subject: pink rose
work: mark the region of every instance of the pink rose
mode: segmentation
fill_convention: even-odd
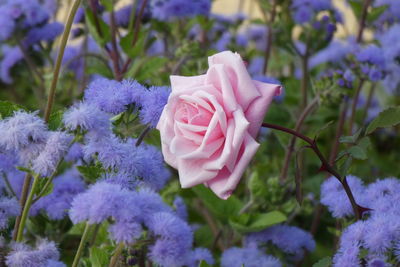
[[[274,96],[280,93],[280,86],[252,80],[240,55],[229,51],[225,51],[209,57],[209,69],[205,75],[189,77],[177,76],[171,76],[172,92],[164,109],[157,127],[160,132],[162,145],[162,151],[166,162],[178,170],[181,186],[187,188],[203,183],[210,188],[222,199],[227,199],[238,184],[245,169],[256,152],[259,146],[255,139],[258,133],[266,111]]]

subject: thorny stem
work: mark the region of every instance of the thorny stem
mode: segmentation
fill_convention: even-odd
[[[38,175],[37,174],[34,178],[31,189],[23,209],[21,219],[19,224],[18,231],[16,239],[16,242],[21,242],[22,240],[23,233],[27,217],[28,217],[29,212],[36,189],[39,183],[40,176]]]
[[[351,110],[349,122],[349,127],[348,131],[349,135],[352,135],[353,133],[353,127],[355,119],[357,104],[359,100],[360,93],[363,86],[365,80],[361,78],[355,92],[353,99]]]
[[[48,122],[51,112],[54,101],[55,93],[59,76],[61,66],[65,48],[67,43],[69,34],[73,23],[73,20],[82,0],[75,0],[72,7],[68,17],[62,37],[59,50],[55,64],[54,73],[49,92],[47,104],[44,117],[44,121]]]
[[[23,185],[21,194],[19,202],[21,207],[21,213],[16,219],[14,227],[13,236],[13,240],[16,241],[19,227],[21,221],[22,213],[24,209],[25,205],[28,195],[31,182],[32,178],[31,174],[27,173],[24,179],[24,183]]]
[[[147,126],[141,133],[138,138],[135,144],[136,147],[140,145],[143,141],[146,136],[150,131],[151,130],[151,126]]]
[[[124,243],[122,242],[120,243],[119,243],[110,261],[109,266],[110,267],[115,267],[122,252],[124,247]]]
[[[363,33],[366,25],[366,21],[368,13],[368,9],[372,1],[373,0],[364,0],[362,12],[359,23],[359,28],[357,36],[357,43],[359,43],[362,41],[363,37]]]
[[[78,249],[75,255],[73,262],[72,267],[77,267],[79,263],[79,261],[85,247],[85,245],[87,238],[88,238],[91,226],[89,223],[90,222],[87,222],[83,233],[81,239],[80,243],[78,247]]]
[[[291,139],[289,144],[285,155],[284,164],[281,172],[280,179],[282,181],[286,180],[290,162],[292,155],[294,151],[294,147],[296,142],[296,138],[294,135]],[[314,109],[318,104],[319,99],[319,95],[317,95],[308,106],[304,109],[296,123],[294,131],[298,132],[300,131],[305,119]]]
[[[270,18],[267,27],[267,41],[264,56],[264,58],[263,73],[266,74],[268,70],[268,65],[272,47],[272,41],[273,37],[272,30],[272,24],[274,23],[277,11],[277,0],[273,0],[272,5]]]
[[[323,170],[329,173],[338,179],[338,180],[342,185],[348,197],[353,209],[354,215],[355,213],[356,221],[360,219],[362,214],[366,209],[358,205],[355,200],[347,181],[346,177],[342,177],[329,162],[328,162],[319,149],[314,139],[312,139],[300,133],[288,128],[278,125],[267,123],[263,123],[262,126],[265,127],[281,131],[295,136],[305,141],[318,157],[322,164],[321,170]]]

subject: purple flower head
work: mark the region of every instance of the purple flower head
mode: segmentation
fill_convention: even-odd
[[[268,267],[278,267],[282,266],[279,260],[271,256],[263,254],[261,251],[255,248],[243,248],[233,247],[224,251],[221,258],[221,267],[241,267],[244,265],[247,267],[261,267],[259,266]]]
[[[361,244],[363,237],[365,234],[366,227],[366,223],[363,221],[356,221],[358,222],[352,224],[349,226],[344,230],[340,239],[340,246],[343,247],[347,247],[358,246]]]
[[[265,244],[271,243],[286,253],[291,255],[293,259],[298,260],[302,258],[305,250],[312,252],[315,248],[315,242],[312,237],[311,234],[299,228],[291,226],[281,225],[270,227],[260,232],[249,234],[246,239],[246,244],[251,245],[253,244],[259,247]]]
[[[48,195],[43,197],[36,202],[32,208],[37,211],[41,209],[45,211],[50,219],[57,220],[63,219],[67,214],[69,209],[70,209],[73,198],[79,193],[83,192],[85,188],[85,184],[79,175],[76,169],[72,169],[59,176],[54,179],[54,185],[52,193]]]
[[[17,200],[17,199],[14,198],[0,197],[0,230],[1,230],[7,227],[8,220],[10,217],[14,217],[19,215],[20,211],[20,206]]]
[[[12,248],[11,252],[6,256],[6,262],[7,266],[12,267],[40,267],[47,266],[49,260],[58,261],[60,256],[56,246],[54,242],[49,242],[45,240],[42,240],[38,242],[36,249],[32,249],[32,248],[22,243],[15,243]]]
[[[148,257],[158,265],[164,267],[168,267],[183,266],[187,262],[190,252],[187,247],[183,246],[182,243],[176,240],[164,239],[158,239],[153,246],[150,247],[150,251]]]
[[[7,11],[9,11],[5,9],[0,9],[0,25],[2,25],[0,32],[0,41],[2,41],[6,40],[11,37],[12,34],[15,28],[15,23],[13,19]]]
[[[173,213],[172,209],[163,202],[161,196],[155,192],[149,189],[143,188],[138,191],[136,196],[135,197],[136,205],[141,208],[142,214],[142,222],[147,222],[151,220],[153,214],[159,212],[166,212]]]
[[[78,161],[84,157],[82,146],[82,144],[78,143],[74,143],[70,148],[64,158],[66,162],[74,162]]]
[[[134,97],[143,92],[143,86],[136,82],[131,80],[120,82],[100,77],[96,79],[90,83],[88,87],[85,91],[85,101],[91,104],[97,105],[100,109],[108,113],[117,114],[126,110],[127,105],[132,103],[136,100],[138,100]]]
[[[191,252],[187,265],[190,267],[198,267],[200,262],[203,261],[205,262],[209,265],[213,265],[215,261],[211,253],[208,249],[199,247],[200,248],[196,248]]]
[[[6,45],[3,45],[2,49],[4,57],[2,59],[0,65],[0,78],[4,83],[8,84],[12,84],[13,82],[13,78],[11,77],[11,73],[12,69],[17,63],[23,59],[23,55],[19,47],[10,47]]]
[[[385,66],[385,62],[384,53],[381,48],[375,45],[370,45],[355,54],[357,60],[364,63],[368,63],[372,65],[375,65],[380,68],[384,68]]]
[[[336,255],[334,256],[333,261],[333,267],[361,267],[361,262],[359,258],[360,248],[356,245],[352,245],[354,246],[346,247],[341,247]]]
[[[353,214],[353,211],[349,200],[342,186],[338,180],[334,177],[329,177],[321,186],[321,203],[327,206],[333,217],[340,218]],[[354,176],[347,176],[347,180],[356,200],[361,199],[365,189],[361,180]]]
[[[123,221],[119,221],[109,226],[111,227],[107,228],[111,238],[118,243],[125,242],[123,243],[128,243],[128,244],[133,242],[141,236],[143,230],[141,225],[136,222]]]
[[[310,22],[314,16],[314,12],[311,7],[305,6],[301,6],[294,11],[293,18],[296,23],[300,24],[304,24]]]
[[[188,217],[188,214],[186,205],[184,201],[180,196],[176,196],[174,200],[173,205],[175,207],[175,211],[178,217],[186,221]]]
[[[46,125],[42,119],[37,116],[37,112],[30,113],[23,111],[16,111],[12,117],[9,117],[2,121],[0,121],[0,132],[2,133],[0,137],[0,147],[7,150],[13,150],[17,151],[34,143],[41,143],[46,141],[48,134]]]
[[[152,127],[156,127],[159,120],[164,107],[166,104],[171,91],[170,87],[165,86],[159,87],[152,86],[154,87],[150,87],[148,91],[146,91],[141,100],[140,104],[141,104],[140,116],[142,124],[148,124]]]
[[[264,51],[266,46],[267,40],[268,30],[266,26],[258,25],[250,25],[246,30],[246,35],[248,38],[250,40],[254,42],[257,49],[261,51]]]
[[[105,136],[111,134],[111,124],[110,120],[109,115],[102,111],[95,105],[88,103],[84,102],[80,102],[73,106],[68,109],[64,114],[63,121],[66,127],[71,130],[75,130],[80,129],[84,131],[88,131],[94,133],[99,136]]]
[[[46,144],[43,149],[39,154],[37,158],[33,159],[32,164],[32,168],[35,172],[44,176],[49,176],[55,171],[57,166],[59,162],[63,157],[69,149],[70,143],[72,140],[72,136],[63,132],[59,132],[50,132]]]
[[[367,266],[370,267],[389,267],[388,263],[386,263],[384,259],[375,257],[375,258],[370,259],[368,262]]]
[[[201,15],[208,15],[211,7],[211,0],[196,0],[192,1],[178,0],[151,0],[150,4],[151,8],[152,16],[157,19],[161,21],[170,21],[177,18],[182,18],[190,16]]]
[[[25,41],[25,45],[30,46],[37,43],[41,41],[44,41],[49,42],[54,41],[55,38],[62,33],[64,27],[61,23],[57,22],[53,22],[45,25],[41,27],[37,27],[30,30],[27,35]]]

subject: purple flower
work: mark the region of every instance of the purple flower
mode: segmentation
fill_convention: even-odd
[[[35,172],[44,176],[48,176],[55,172],[58,164],[68,150],[72,139],[72,136],[63,132],[50,132],[46,144],[43,149],[36,158],[32,160],[32,168]]]
[[[198,267],[200,262],[203,261],[207,263],[209,265],[213,265],[214,263],[214,259],[211,253],[208,249],[204,248],[196,248],[191,252],[187,265],[190,267]]]
[[[0,147],[7,150],[19,150],[25,147],[29,146],[34,143],[43,143],[47,138],[48,134],[46,125],[42,119],[37,116],[37,112],[32,113],[28,113],[24,111],[16,111],[12,117],[9,117],[2,121],[0,121],[0,131],[2,134],[0,137]]]
[[[7,227],[8,218],[18,216],[20,213],[20,206],[17,200],[14,198],[0,197],[0,230],[1,230]]]
[[[9,84],[13,83],[13,79],[11,75],[11,71],[14,66],[20,61],[23,59],[23,55],[21,51],[18,47],[10,47],[5,45],[4,44],[2,48],[4,57],[1,61],[0,66],[0,78],[4,83]]]
[[[25,40],[25,45],[30,46],[37,43],[41,41],[44,41],[49,42],[54,41],[55,38],[62,33],[64,27],[61,23],[57,22],[53,22],[45,25],[44,26],[31,29],[28,33]]]
[[[341,247],[336,255],[334,256],[333,261],[333,267],[361,267],[361,262],[359,258],[360,249],[359,246],[353,245],[354,246],[346,247]]]
[[[244,265],[247,267],[261,267],[259,266],[268,267],[278,267],[282,266],[278,259],[268,255],[263,254],[261,251],[255,248],[243,248],[233,247],[224,251],[221,258],[221,267],[241,267]]]
[[[291,226],[283,225],[276,225],[268,228],[260,232],[249,234],[246,239],[246,244],[249,246],[254,244],[258,247],[271,243],[286,253],[290,254],[296,261],[302,258],[305,250],[309,251],[313,251],[315,248],[315,242],[312,237],[311,234],[299,228]]]
[[[334,177],[329,177],[321,186],[321,203],[327,206],[333,217],[340,218],[353,214],[353,211],[349,200],[342,186],[338,180]],[[347,176],[347,180],[356,200],[361,199],[365,189],[361,180],[354,176]]]
[[[110,237],[118,243],[124,242],[125,243],[131,243],[133,242],[141,236],[143,230],[141,225],[136,222],[123,221],[119,221],[109,226],[108,231],[110,235]]]
[[[195,0],[190,2],[183,0],[152,0],[150,3],[151,7],[152,15],[155,18],[161,21],[168,21],[172,20],[176,18],[181,18],[190,16],[201,15],[208,15],[211,7],[211,0]]]
[[[150,87],[148,91],[145,91],[140,103],[141,106],[140,113],[141,122],[144,124],[148,124],[152,127],[156,127],[159,120],[164,107],[166,104],[171,91],[170,87],[165,86],[159,87],[152,86],[154,87]]]
[[[176,196],[174,200],[173,205],[175,207],[175,211],[178,217],[186,221],[188,217],[187,209],[186,205],[184,201],[180,196]]]

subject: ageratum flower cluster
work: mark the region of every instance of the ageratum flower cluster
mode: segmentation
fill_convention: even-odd
[[[362,266],[362,262],[367,262],[369,266],[389,266],[389,262],[394,258],[399,260],[400,224],[398,218],[400,214],[400,210],[397,204],[400,198],[400,181],[396,178],[388,178],[380,180],[365,186],[360,178],[353,176],[347,176],[348,182],[356,199],[359,204],[370,208],[364,219],[348,226],[344,231],[340,239],[339,248],[333,260],[333,266]],[[327,206],[332,215],[337,218],[342,218],[353,213],[350,203],[345,197],[345,194],[339,183],[335,178],[331,177],[322,184],[321,189],[321,203]]]

